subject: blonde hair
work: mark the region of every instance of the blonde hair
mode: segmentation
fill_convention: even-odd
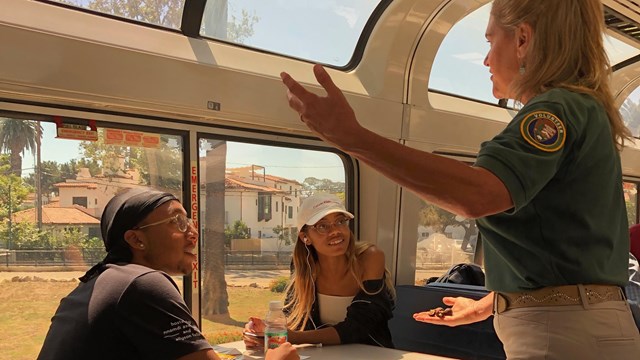
[[[611,68],[603,43],[603,36],[605,27],[601,0],[494,0],[491,11],[494,21],[505,30],[514,31],[519,24],[527,23],[532,27],[534,35],[523,59],[524,74],[513,82],[511,91],[516,94],[516,100],[520,100],[525,93],[541,94],[553,88],[564,88],[568,90],[593,96],[604,106],[609,119],[613,141],[619,151],[623,148],[625,140],[631,140],[631,132],[624,124],[611,92],[610,85]]]
[[[290,327],[295,330],[303,330],[311,316],[312,307],[315,300],[315,282],[318,276],[318,256],[314,246],[307,246],[301,241],[297,241],[293,254],[294,271],[292,275],[291,280],[286,290],[286,294],[291,294],[287,299],[284,307],[289,313],[288,322]],[[374,292],[369,292],[365,289],[362,281],[360,277],[360,268],[357,257],[373,245],[369,243],[361,242],[356,241],[355,235],[351,232],[348,248],[345,254],[348,264],[349,271],[356,280],[361,290],[370,295],[378,294],[386,288],[389,292],[392,298],[395,298],[395,292],[389,271],[385,267],[384,281],[386,285]]]

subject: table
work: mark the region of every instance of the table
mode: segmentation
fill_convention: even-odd
[[[309,356],[309,360],[327,360],[331,359],[358,360],[444,360],[452,358],[438,356],[434,355],[411,352],[394,349],[383,348],[369,345],[357,344],[347,344],[343,345],[336,345],[332,346],[316,347],[312,345],[295,345],[298,349],[299,356]],[[244,358],[249,360],[254,359],[263,359],[263,356],[247,355],[243,340],[230,343],[220,344],[218,346],[237,349],[244,354]]]

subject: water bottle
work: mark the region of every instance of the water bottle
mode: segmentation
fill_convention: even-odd
[[[264,320],[266,328],[264,333],[265,339],[265,350],[277,348],[283,343],[287,341],[287,324],[286,317],[283,311],[283,301],[270,301],[269,306],[269,310],[266,315]]]

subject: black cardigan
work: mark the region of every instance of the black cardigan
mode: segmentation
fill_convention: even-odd
[[[345,320],[333,326],[338,333],[342,344],[355,343],[359,343],[390,348],[394,347],[388,325],[388,321],[393,317],[394,301],[383,279],[363,281],[364,288],[369,292],[375,292],[382,288],[383,290],[374,295],[370,295],[361,290],[356,295],[348,307]],[[307,323],[304,330],[313,330],[328,326],[321,323],[320,318],[319,308],[316,300],[312,306],[311,318]],[[292,292],[287,295],[287,304],[291,298]]]

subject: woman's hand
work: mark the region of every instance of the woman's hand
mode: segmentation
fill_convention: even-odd
[[[344,149],[362,128],[357,121],[353,110],[342,92],[333,82],[329,75],[321,65],[315,65],[313,71],[318,82],[325,90],[328,96],[324,97],[311,93],[284,71],[280,75],[283,82],[288,88],[287,94],[290,107],[299,113],[301,120],[314,132],[324,140]]]
[[[243,339],[246,349],[251,350],[260,349],[264,349],[264,336],[265,324],[262,319],[254,317],[250,317],[249,322],[245,324],[243,335]]]
[[[285,342],[275,349],[269,349],[266,353],[265,360],[298,360],[300,359],[296,349],[289,342]]]
[[[478,301],[462,297],[444,297],[442,302],[446,305],[451,307],[451,313],[443,316],[439,316],[433,312],[427,311],[414,314],[413,317],[416,321],[440,325],[453,326],[463,325],[481,321],[487,318],[491,315],[491,307],[493,294],[489,294],[488,296]]]

